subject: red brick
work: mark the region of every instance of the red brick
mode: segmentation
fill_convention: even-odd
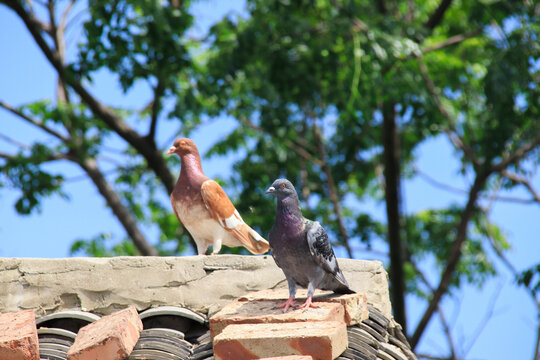
[[[104,317],[80,329],[76,339],[74,343],[68,351],[68,360],[120,360],[128,357],[138,340],[143,327],[142,323],[134,306],[125,309]]]
[[[339,303],[344,306],[345,321],[348,327],[349,326],[355,325],[368,318],[369,314],[366,295],[362,293],[340,295],[329,291],[323,291],[317,290],[313,298],[314,302],[328,302]],[[278,289],[276,290],[269,289],[247,294],[239,298],[238,301],[269,300],[276,300],[285,301],[289,295],[287,289]],[[297,302],[304,302],[307,295],[307,290],[301,288],[297,293]]]
[[[262,358],[259,360],[313,360],[313,357],[308,355],[288,355],[290,356],[285,356]]]
[[[281,309],[276,309],[276,305],[281,305],[283,301],[275,300],[268,301],[238,301],[230,303],[217,313],[210,319],[210,331],[212,339],[219,334],[226,326],[233,324],[283,323],[300,322],[327,321],[344,321],[344,309],[342,305],[338,303],[321,302],[316,304],[319,308],[311,308],[306,311],[300,310],[289,310],[284,314]]]
[[[35,317],[33,310],[26,310],[17,312],[0,314],[0,359],[19,360],[39,360],[39,347]]]
[[[336,303],[340,303],[344,308],[344,317],[346,325],[349,326],[355,325],[369,318],[369,312],[367,304],[367,299],[365,294],[361,293],[356,293],[354,294],[346,294],[340,295],[334,294],[322,295],[314,300],[318,301]]]
[[[339,356],[348,346],[347,333],[345,324],[340,321],[317,321],[308,323],[304,322],[282,323],[229,325],[218,335],[214,339],[214,355],[217,360],[227,360],[232,359],[239,360],[292,355],[309,355],[315,360],[332,360]]]

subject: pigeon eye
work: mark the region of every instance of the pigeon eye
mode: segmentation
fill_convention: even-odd
[[[286,185],[285,184],[281,184],[280,187],[281,189],[285,189]]]

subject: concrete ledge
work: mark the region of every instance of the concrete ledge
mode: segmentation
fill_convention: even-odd
[[[271,256],[214,255],[210,256],[163,257],[70,258],[52,259],[17,258],[0,258],[0,307],[4,313],[33,308],[38,316],[64,310],[82,310],[107,315],[131,305],[140,310],[164,305],[185,307],[204,314],[215,312],[231,301],[250,292],[267,289],[287,288],[283,273],[275,264]],[[380,310],[386,317],[391,318],[391,309],[388,290],[388,278],[381,262],[344,259],[338,259],[340,266],[352,288],[366,294],[368,303]]]

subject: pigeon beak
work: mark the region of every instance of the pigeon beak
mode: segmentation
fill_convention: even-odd
[[[267,194],[271,194],[275,193],[275,188],[272,186],[268,188],[265,193]]]
[[[166,155],[170,155],[175,153],[177,149],[176,148],[175,146],[171,146],[167,152],[166,151]]]

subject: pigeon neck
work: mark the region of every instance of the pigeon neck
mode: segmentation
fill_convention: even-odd
[[[186,181],[192,183],[202,180],[205,176],[202,170],[201,164],[200,157],[198,153],[189,153],[191,154],[186,154],[181,157],[181,170],[180,174],[179,181]]]
[[[288,197],[283,199],[278,199],[277,206],[277,211],[276,222],[282,223],[291,226],[302,227],[303,220],[303,216],[299,206],[298,199],[292,197]]]

